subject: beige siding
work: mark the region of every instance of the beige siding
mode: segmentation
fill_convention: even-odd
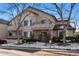
[[[58,31],[53,31],[53,35],[54,37],[58,36]]]
[[[5,24],[0,24],[0,38],[7,38],[7,34],[8,32],[7,27],[9,27]]]
[[[74,34],[73,30],[66,30],[66,36],[74,36]]]

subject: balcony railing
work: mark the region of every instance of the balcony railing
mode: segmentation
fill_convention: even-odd
[[[24,26],[25,31],[26,30],[35,29],[47,29],[55,27],[54,26],[54,24],[52,24],[52,25],[47,23],[43,24],[39,23],[35,23],[33,24],[29,25],[31,26]]]

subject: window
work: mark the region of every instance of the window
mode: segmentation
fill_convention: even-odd
[[[24,32],[24,37],[31,37],[32,36],[32,32]]]
[[[63,38],[63,31],[59,31],[59,37]]]
[[[28,26],[32,25],[32,20],[25,20],[24,22],[24,26]]]
[[[9,33],[9,36],[12,36],[12,33]]]
[[[46,20],[42,20],[41,23],[44,24],[46,23]]]
[[[41,36],[47,37],[47,32],[41,32]]]
[[[24,32],[24,37],[27,37],[28,33],[29,32]]]
[[[25,20],[24,22],[24,26],[28,26],[28,20]]]

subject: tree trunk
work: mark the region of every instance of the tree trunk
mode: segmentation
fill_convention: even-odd
[[[20,38],[19,31],[17,31],[17,44],[20,44]]]
[[[66,43],[66,28],[64,26],[63,37],[63,45],[67,44]]]

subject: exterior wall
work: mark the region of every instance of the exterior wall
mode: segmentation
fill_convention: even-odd
[[[79,35],[79,31],[78,31],[74,33],[75,36]]]
[[[39,39],[40,31],[33,31],[34,39],[40,40]]]
[[[17,38],[16,32],[10,31],[8,31],[8,39],[12,38],[10,39],[14,38]],[[9,33],[12,33],[11,37],[10,35],[9,37]]]
[[[59,31],[55,30],[52,32],[54,33],[53,36],[56,37],[58,36],[58,32]]]
[[[10,39],[16,39],[17,37],[17,33],[14,31],[8,31],[8,35],[7,38]],[[22,37],[22,32],[19,32],[19,35],[21,39]],[[10,32],[12,35],[10,37]]]
[[[51,33],[50,34],[48,30],[35,30],[37,31],[33,31],[34,39],[41,40],[39,41],[45,42],[49,42],[50,39],[52,35],[50,35]],[[41,36],[43,32],[43,34],[46,33],[48,34],[45,36]]]
[[[0,24],[0,38],[7,38],[8,35],[7,34],[8,32],[7,27],[9,27],[5,24]]]
[[[66,30],[66,36],[74,36],[74,31],[72,30]]]
[[[50,38],[52,39],[54,35],[54,31],[53,30],[51,31],[50,32],[51,37]]]
[[[66,37],[70,36],[74,36],[74,31],[72,30],[66,30]],[[56,36],[54,37],[59,36],[59,32],[63,30],[55,30],[52,32],[54,32],[53,36]]]

